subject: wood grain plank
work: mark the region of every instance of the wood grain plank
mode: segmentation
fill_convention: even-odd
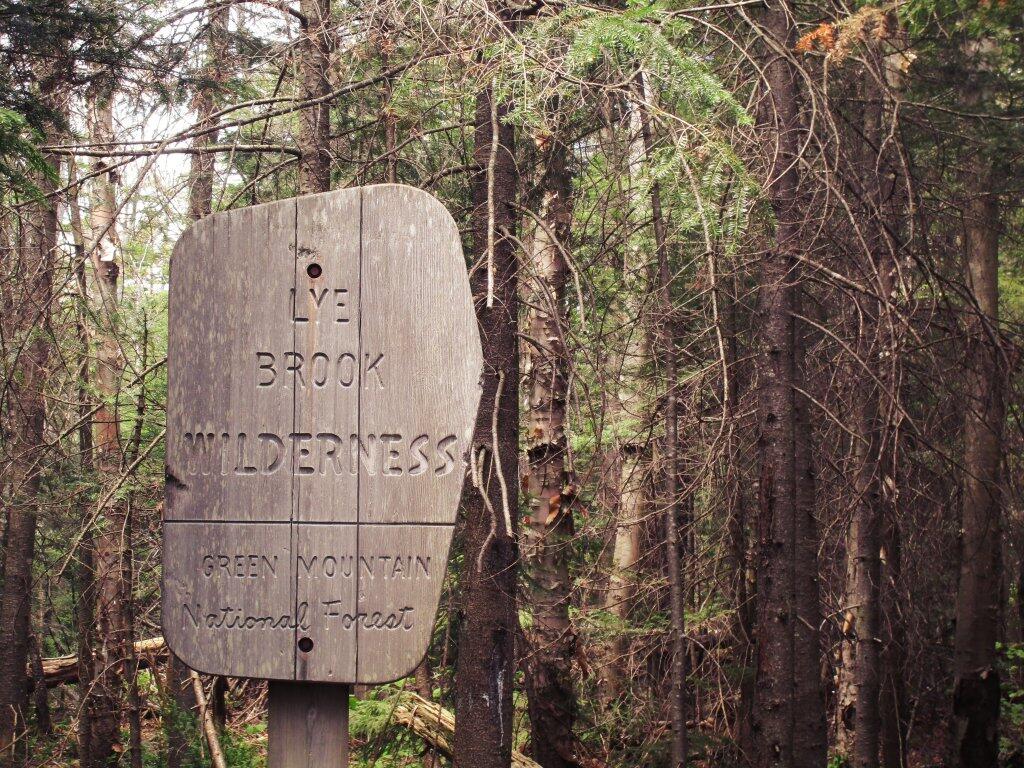
[[[295,349],[305,362],[305,376],[298,379],[295,404],[295,474],[297,494],[296,522],[356,523],[358,511],[358,479],[350,446],[358,430],[359,388],[360,189],[301,197],[297,200],[296,235],[297,243]],[[357,539],[355,525],[297,526],[297,565],[296,601],[310,606],[312,625],[308,632],[296,635],[296,680],[355,680],[356,631],[343,623],[355,611]],[[311,643],[311,648],[304,652],[302,643]]]
[[[193,668],[224,674],[291,678],[294,653],[294,574],[288,526],[237,524],[231,521],[290,520],[293,475],[288,471],[285,439],[292,429],[292,393],[281,370],[260,369],[274,350],[290,349],[289,289],[294,273],[294,201],[285,201],[205,218],[180,240],[174,251],[169,309],[168,489],[165,510],[164,587],[165,633],[172,648]],[[259,297],[252,280],[257,273],[279,288]],[[222,563],[254,563],[243,577],[229,576]],[[200,520],[210,524],[177,522]]]
[[[349,685],[278,682],[271,682],[268,691],[268,765],[277,768],[309,768],[314,765],[323,768],[341,768],[348,765],[348,731]]]
[[[360,683],[373,684],[391,681],[411,674],[427,651],[433,631],[436,612],[442,589],[453,528],[449,526],[383,525],[361,524],[359,528],[359,556],[360,589],[358,609],[359,648],[357,678]]]
[[[359,385],[359,289],[360,189],[353,189],[302,197],[297,200],[297,268],[296,273],[297,317],[303,320],[294,323],[296,360],[303,367],[296,375],[295,468],[299,498],[297,521],[355,522],[357,518],[357,476],[352,465],[351,437],[358,432]],[[314,264],[319,267],[318,277],[311,277],[308,270]]]
[[[468,450],[481,390],[482,355],[457,227],[446,209],[427,192],[399,185],[382,185],[363,188],[363,346],[385,356],[364,382],[360,417],[362,433],[375,436],[375,457],[360,469],[360,522],[454,522],[465,471],[464,455]]]
[[[296,680],[311,680],[349,682],[356,681],[357,635],[354,615],[356,606],[358,556],[356,524],[297,525],[297,594],[300,598],[300,606],[306,604],[309,618],[309,627],[297,631],[295,676]],[[304,640],[311,644],[308,650],[304,650]]]
[[[173,252],[170,303],[168,428],[163,621],[170,646],[192,666],[205,672],[276,679],[382,682],[407,674],[429,645],[480,392],[481,352],[457,229],[448,212],[427,193],[393,184],[304,197],[211,216],[186,231]]]
[[[293,612],[294,605],[289,526],[259,523],[239,524],[197,523],[169,521],[165,523],[165,575],[162,593],[163,624],[166,641],[175,654],[190,667],[199,671],[236,676],[288,679],[293,674],[295,624],[304,624],[308,619]]]
[[[291,487],[286,440],[292,424],[292,392],[279,361],[271,366],[268,358],[291,348],[292,336],[288,321],[290,288],[294,270],[293,231],[294,201],[283,202],[215,215],[196,223],[174,250],[169,306],[168,379],[168,471],[181,484],[171,484],[166,511],[167,519],[273,520],[282,518],[278,505],[290,505]],[[252,276],[261,274],[272,288],[261,297]]]

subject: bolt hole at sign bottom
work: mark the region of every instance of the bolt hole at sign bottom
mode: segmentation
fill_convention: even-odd
[[[298,649],[304,653],[310,652],[313,648],[314,644],[311,638],[307,637],[304,637],[298,640]]]
[[[321,266],[317,263],[310,263],[306,268],[307,275],[313,279],[319,278],[322,274],[322,270]]]

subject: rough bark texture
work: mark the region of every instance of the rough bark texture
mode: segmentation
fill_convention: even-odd
[[[669,262],[666,227],[661,204],[660,186],[656,180],[651,187],[651,210],[656,251],[659,316],[657,334],[658,355],[663,371],[665,392],[663,409],[664,437],[662,484],[667,573],[670,589],[670,609],[672,648],[672,683],[669,707],[672,726],[672,765],[676,768],[684,768],[687,759],[686,696],[687,645],[686,641],[684,576],[682,566],[682,538],[680,528],[680,508],[677,483],[679,473],[677,404],[678,396],[678,370],[673,303],[671,294],[672,274]],[[650,122],[645,106],[655,100],[642,72],[638,79],[643,98],[637,106],[645,159],[648,163],[654,150]]]
[[[199,768],[200,756],[193,746],[198,734],[198,711],[191,685],[190,670],[182,661],[170,653],[164,676],[164,694],[167,699],[167,709],[163,719],[167,738],[167,748],[166,759],[168,768]]]
[[[757,641],[757,701],[754,714],[755,764],[760,768],[775,766],[822,766],[825,762],[825,731],[821,705],[820,658],[818,649],[816,548],[814,544],[812,467],[806,414],[797,411],[806,407],[795,392],[802,339],[796,332],[793,315],[798,302],[799,256],[802,246],[800,191],[796,160],[801,132],[796,70],[780,51],[792,50],[793,34],[788,8],[780,2],[764,12],[761,24],[773,47],[766,55],[764,92],[759,117],[760,128],[773,151],[769,194],[777,221],[773,247],[764,254],[760,267],[759,306],[762,350],[758,363],[760,457]]]
[[[822,623],[817,555],[819,546],[818,527],[815,515],[817,478],[814,460],[811,401],[801,393],[794,392],[795,433],[794,438],[794,463],[796,474],[795,518],[796,526],[796,552],[794,586],[795,618],[793,646],[794,650],[794,710],[793,717],[795,766],[820,766],[825,763],[827,752],[827,727],[824,689],[821,670],[823,658],[819,628]],[[797,382],[806,381],[805,355],[807,330],[801,322],[794,327],[794,370]],[[796,314],[803,314],[801,294],[797,292],[793,297]]]
[[[433,683],[431,666],[429,656],[426,656],[416,668],[413,675],[414,681],[414,689],[417,694],[428,700],[432,699],[433,693]]]
[[[526,338],[522,343],[526,385],[526,471],[523,481],[530,513],[525,522],[522,544],[526,602],[532,612],[532,626],[524,633],[529,644],[525,660],[525,683],[531,727],[531,754],[545,768],[564,768],[577,765],[573,726],[576,704],[570,665],[575,652],[575,639],[569,619],[571,588],[569,565],[573,535],[573,481],[567,464],[566,407],[569,363],[563,342],[568,323],[565,298],[568,269],[563,249],[568,247],[572,214],[571,179],[567,166],[568,148],[556,137],[550,137],[540,161],[538,220],[529,220],[525,241],[528,263],[523,292],[527,310]]]
[[[851,527],[850,544],[853,548],[854,574],[852,595],[856,649],[855,665],[856,697],[854,720],[853,764],[857,768],[875,768],[878,764],[880,729],[879,691],[880,687],[879,589],[880,575],[880,535],[881,515],[877,455],[879,435],[871,423],[876,418],[877,403],[868,401],[861,404],[857,427],[858,431],[868,442],[861,446],[860,464],[854,484],[858,499],[855,511],[856,525]]]
[[[78,595],[75,616],[78,640],[77,677],[80,683],[80,691],[84,693],[80,698],[77,733],[77,751],[80,763],[84,766],[92,764],[92,731],[88,708],[90,704],[88,693],[90,682],[94,677],[93,640],[93,612],[90,602],[93,589],[93,559],[91,537],[85,536],[79,546],[78,566],[75,574]],[[83,430],[91,435],[91,429],[87,420]],[[91,437],[89,444],[91,452]],[[80,445],[86,444],[80,440]]]
[[[906,662],[906,634],[903,608],[904,600],[901,590],[902,570],[902,543],[898,521],[891,514],[884,527],[882,563],[882,651],[881,716],[882,726],[881,739],[882,765],[886,768],[907,768],[909,714],[904,673]],[[895,512],[892,504],[888,511]]]
[[[974,306],[967,309],[968,341],[963,439],[963,493],[960,579],[956,603],[954,714],[953,718],[955,759],[966,768],[990,768],[997,763],[1000,683],[996,662],[996,646],[1000,613],[1001,577],[1001,459],[1005,404],[998,324],[998,279],[999,207],[995,189],[995,176],[990,160],[978,155],[966,170],[964,216],[964,244],[968,286]]]
[[[512,127],[500,122],[508,108],[494,103],[491,89],[480,92],[476,105],[474,161],[478,169],[473,182],[473,241],[479,264],[470,279],[482,338],[484,359],[483,391],[471,452],[473,483],[467,483],[463,501],[465,516],[465,566],[462,575],[462,614],[455,691],[457,721],[454,739],[454,761],[456,768],[508,768],[512,747],[512,687],[515,664],[517,549],[515,539],[518,505],[518,307],[513,198],[517,186]]]
[[[299,165],[298,194],[304,194],[330,190],[331,155],[329,143],[330,93],[329,66],[332,47],[330,21],[331,11],[330,0],[300,0],[300,10],[304,18],[298,63],[301,98],[310,104],[300,111],[298,144],[301,154]]]
[[[732,570],[731,579],[731,594],[736,610],[732,626],[732,633],[737,651],[738,664],[742,672],[738,705],[735,712],[732,733],[742,758],[748,761],[753,752],[751,724],[755,695],[754,655],[756,578],[749,551],[749,528],[748,479],[742,469],[742,445],[734,434],[730,439],[728,458],[724,470],[728,477],[729,501],[728,536]],[[741,358],[736,325],[737,310],[735,289],[728,298],[722,291],[719,300],[724,308],[722,320],[728,378],[725,384],[726,414],[730,414],[738,407],[746,382],[738,362]]]
[[[22,347],[17,375],[12,377],[6,387],[6,400],[3,404],[5,454],[3,460],[2,492],[6,523],[2,591],[0,597],[0,765],[12,765],[27,746],[22,739],[28,714],[26,667],[30,643],[30,624],[32,572],[41,466],[39,453],[44,443],[45,411],[44,388],[50,351],[50,342],[46,326],[50,311],[53,252],[56,247],[57,217],[55,206],[48,202],[37,202],[26,207],[14,271],[21,290],[18,304],[11,309],[12,335]],[[36,181],[44,194],[53,192],[54,184],[41,177]]]
[[[636,567],[641,555],[641,537],[648,510],[648,473],[650,456],[646,446],[647,436],[637,424],[642,421],[644,407],[642,369],[650,354],[649,328],[642,318],[641,303],[636,297],[650,289],[644,256],[634,243],[627,241],[620,272],[623,288],[612,309],[615,332],[609,363],[611,377],[615,384],[607,405],[607,421],[614,441],[606,457],[606,476],[611,478],[610,503],[615,519],[611,566],[604,608],[625,629],[636,587]],[[624,632],[617,634],[606,650],[601,677],[601,699],[606,706],[622,694],[629,672],[629,638]],[[644,160],[642,131],[636,110],[629,110],[630,141],[624,161],[630,182],[627,194],[638,199],[636,176]],[[630,199],[630,206],[647,206],[637,199]]]
[[[74,243],[78,309],[76,316],[76,335],[79,345],[79,359],[77,364],[78,420],[77,432],[79,471],[83,477],[91,478],[94,470],[92,428],[92,399],[90,361],[90,339],[88,326],[90,315],[86,265],[89,260],[79,198],[81,190],[76,163],[69,163],[69,181],[71,185],[69,197],[70,219]],[[93,630],[91,601],[93,564],[91,535],[87,530],[79,544],[77,562],[73,575],[77,602],[75,606],[75,622],[78,638],[78,653],[75,663],[75,679],[89,681],[93,678],[92,636]],[[87,766],[91,760],[90,723],[86,709],[88,697],[80,696],[77,736],[77,750],[80,763]],[[93,510],[87,499],[78,504],[82,519],[88,519]]]
[[[88,759],[83,768],[107,766],[120,748],[120,729],[130,672],[134,670],[130,605],[131,595],[131,524],[128,505],[117,500],[109,502],[91,538],[92,567],[89,593],[85,597],[91,609],[92,665],[83,714],[88,732]],[[97,161],[92,186],[90,219],[94,296],[97,313],[94,384],[99,402],[93,420],[94,467],[101,482],[115,482],[123,469],[117,404],[124,364],[117,336],[119,266],[115,190],[117,174],[104,160]],[[95,141],[113,141],[113,95],[108,91],[91,96],[89,108],[90,133]]]
[[[901,354],[891,303],[906,207],[899,159],[887,138],[899,118],[890,98],[876,86],[883,79],[892,93],[901,89],[898,63],[885,58],[885,42],[875,40],[865,49],[862,92],[858,95],[860,129],[849,131],[848,140],[849,185],[861,203],[851,241],[861,243],[854,278],[870,289],[856,299],[846,325],[855,357],[848,362],[846,375],[851,403],[850,426],[858,437],[853,456],[853,513],[847,536],[847,573],[843,604],[848,607],[842,621],[844,634],[837,671],[836,752],[858,766],[878,766],[880,746],[886,766],[901,766],[905,749],[906,712],[902,697],[902,618],[898,610],[896,594],[899,571],[899,535],[895,491],[896,436],[899,417],[892,406],[899,398]]]
[[[855,184],[864,203],[862,228],[870,252],[861,257],[860,279],[874,287],[873,293],[881,298],[861,297],[849,323],[856,359],[847,363],[852,401],[851,426],[859,438],[854,449],[853,514],[847,535],[847,579],[845,604],[849,606],[844,621],[844,668],[853,674],[844,675],[838,731],[856,768],[873,768],[878,765],[880,732],[880,617],[881,529],[883,518],[883,485],[885,434],[881,404],[882,358],[882,318],[886,297],[880,276],[889,262],[884,253],[884,239],[879,236],[881,211],[869,203],[882,195],[874,170],[883,162],[876,154],[881,128],[881,101],[869,97],[865,103],[862,130],[855,139],[860,144],[849,153],[858,160]]]

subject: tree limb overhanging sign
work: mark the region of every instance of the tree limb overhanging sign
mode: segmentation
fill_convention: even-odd
[[[196,223],[176,244],[172,261],[169,314],[167,483],[164,522],[163,627],[169,646],[187,665],[204,672],[271,679],[371,683],[387,682],[410,673],[426,653],[438,604],[480,393],[481,349],[458,231],[448,211],[428,193],[398,185],[381,185],[309,196],[213,215]]]

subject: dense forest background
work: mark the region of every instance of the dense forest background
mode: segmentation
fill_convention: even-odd
[[[1017,0],[909,0],[870,2],[480,0],[4,0],[0,5],[0,485],[3,513],[0,619],[0,766],[258,766],[266,759],[266,686],[259,681],[200,677],[166,654],[159,620],[169,254],[189,222],[216,212],[328,189],[395,181],[429,190],[448,206],[462,230],[485,355],[484,394],[442,604],[429,656],[408,681],[355,692],[351,708],[355,765],[580,768],[604,766],[1024,766],[1024,517],[1022,481],[1024,6]],[[265,287],[251,274],[253,301]]]

